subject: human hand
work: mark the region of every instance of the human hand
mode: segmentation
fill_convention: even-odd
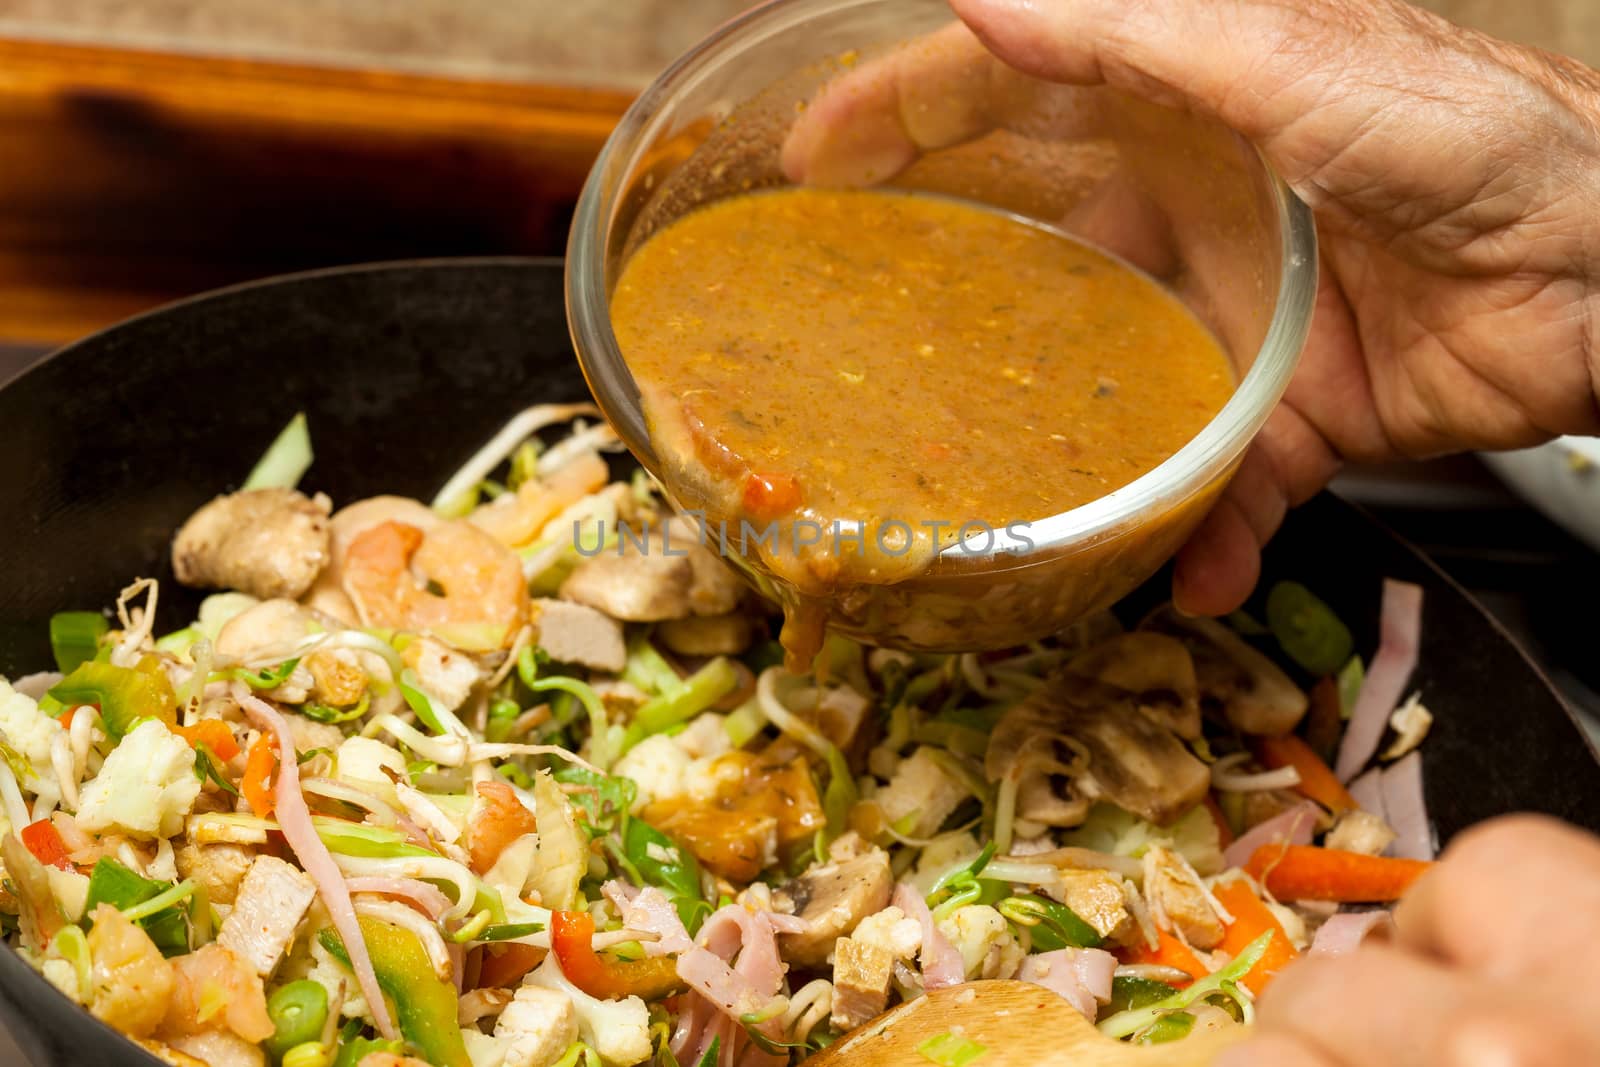
[[[1587,984],[1592,978],[1588,947],[1600,937],[1600,841],[1551,820],[1519,815],[1486,824],[1463,834],[1396,910],[1397,938],[1391,946],[1366,946],[1341,959],[1304,958],[1280,973],[1258,1004],[1256,1037],[1220,1058],[1216,1067],[1564,1067],[1600,1063],[1600,1034],[1593,1028]]]
[[[1201,614],[1224,614],[1247,598],[1259,575],[1259,550],[1292,507],[1325,485],[1343,460],[1374,461],[1463,450],[1526,447],[1563,433],[1600,433],[1600,76],[1572,60],[1504,44],[1393,0],[953,0],[959,24],[830,82],[797,121],[784,148],[783,165],[792,181],[863,185],[890,178],[925,152],[1030,120],[1016,71],[1050,81],[1109,87],[1216,118],[1255,140],[1282,178],[1316,211],[1323,261],[1317,311],[1302,366],[1223,497],[1178,556],[1173,595],[1182,609]]]

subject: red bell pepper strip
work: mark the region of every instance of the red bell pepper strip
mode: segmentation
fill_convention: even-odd
[[[66,845],[58,830],[49,819],[41,819],[23,828],[20,832],[19,837],[28,850],[41,864],[68,871],[76,869],[70,858]]]
[[[675,961],[666,955],[631,961],[621,961],[602,958],[591,945],[595,930],[593,918],[588,912],[556,911],[551,914],[551,944],[563,975],[582,991],[599,999],[615,999],[636,995],[647,1000],[660,998],[681,991],[686,986],[677,974]]]

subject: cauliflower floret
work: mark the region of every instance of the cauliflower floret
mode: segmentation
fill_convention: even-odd
[[[159,721],[148,718],[126,735],[105,761],[98,775],[83,788],[77,818],[79,828],[92,833],[119,831],[136,838],[169,837],[179,832],[202,786],[194,771],[194,750]]]
[[[40,711],[35,701],[16,691],[4,679],[0,679],[0,731],[10,746],[29,760],[36,770],[48,771],[50,767],[52,739],[63,730],[60,723]]]
[[[726,728],[726,716],[706,711],[691,721],[685,729],[673,737],[673,742],[692,758],[713,758],[732,750],[732,745]]]
[[[0,738],[27,761],[33,772],[31,779],[18,783],[36,796],[43,805],[41,810],[49,810],[59,802],[60,795],[51,760],[52,741],[64,732],[58,721],[39,711],[35,700],[13,689],[4,679],[0,679]]]
[[[917,920],[909,918],[899,907],[890,906],[861,920],[851,936],[857,940],[883,949],[896,959],[910,959],[920,950],[922,939],[921,926]]]
[[[1025,956],[1003,916],[995,909],[987,905],[967,905],[956,910],[937,923],[937,927],[961,954],[967,979],[1010,978],[1016,974]]]
[[[385,770],[392,771],[404,781],[407,777],[407,761],[395,748],[374,739],[354,736],[343,741],[335,752],[338,779],[369,789],[390,804],[399,803],[393,780]]]
[[[546,1067],[558,1060],[579,1036],[578,1016],[572,1000],[562,992],[540,986],[526,985],[517,990],[514,998],[501,1013],[494,1029],[496,1039],[507,1039],[504,1067]]]
[[[639,790],[633,812],[638,813],[648,803],[680,796],[686,791],[686,778],[692,762],[689,756],[672,738],[662,734],[655,734],[644,739],[615,763],[612,774],[634,780]]]
[[[551,953],[525,980],[525,984],[561,992],[569,998],[577,1015],[579,1035],[610,1067],[631,1067],[650,1058],[653,1050],[649,1035],[649,1013],[644,1001],[637,996],[616,1000],[599,1000],[589,996],[570,983],[561,971],[555,954]]]
[[[507,1042],[483,1033],[467,1025],[461,1030],[468,1057],[473,1067],[505,1067],[508,1050]]]
[[[325,987],[331,1000],[336,995],[342,981],[345,997],[340,1013],[345,1019],[363,1017],[368,1014],[368,1006],[352,973],[321,945],[319,937],[311,936],[303,942],[309,950],[310,966],[303,975],[299,973],[305,962],[298,951],[287,960],[279,976],[287,981],[299,977],[310,978]]]

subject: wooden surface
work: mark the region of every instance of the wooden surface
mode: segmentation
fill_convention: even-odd
[[[595,155],[631,97],[628,92],[529,85],[0,40],[0,342],[62,342],[177,296],[272,273],[368,260],[465,254],[561,254],[572,204]]]
[[[1248,1032],[1237,1025],[1161,1045],[1137,1046],[1107,1038],[1061,996],[1040,986],[1018,981],[978,981],[941,989],[896,1008],[856,1030],[806,1062],[806,1067],[892,1067],[933,1061],[916,1051],[921,1044],[940,1035],[953,1034],[986,1047],[977,1063],[984,1067],[1045,1067],[1050,1064],[1077,1067],[1208,1067],[1222,1050],[1240,1041]]]

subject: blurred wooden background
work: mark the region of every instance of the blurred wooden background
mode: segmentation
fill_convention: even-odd
[[[0,0],[0,344],[53,345],[184,294],[278,272],[376,259],[484,253],[561,253],[573,201],[591,160],[633,93],[674,56],[749,2],[734,0]],[[1425,5],[1508,36],[1600,60],[1600,0],[1424,0]]]

